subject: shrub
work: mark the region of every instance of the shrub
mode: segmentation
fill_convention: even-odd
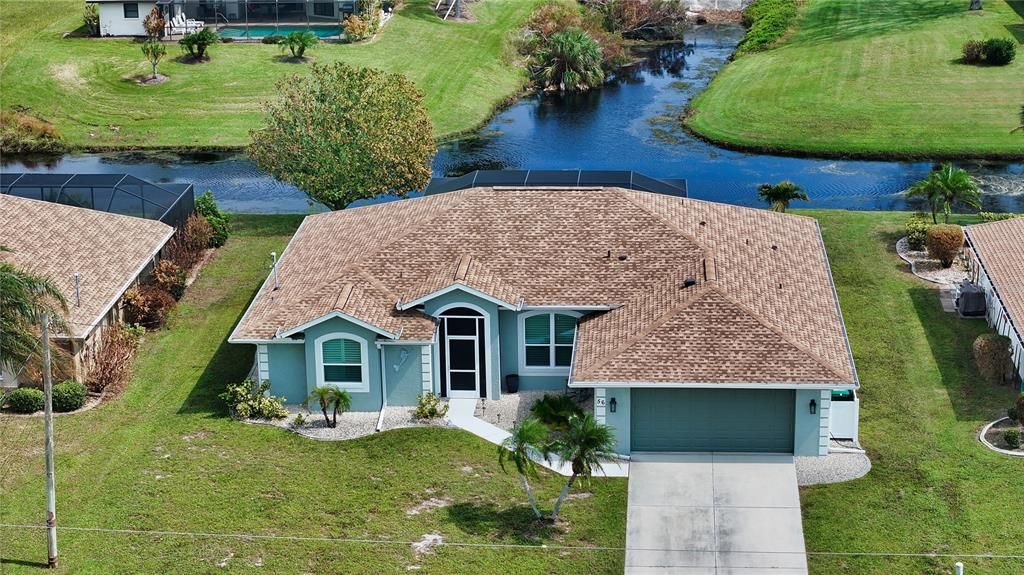
[[[154,281],[157,287],[169,293],[176,299],[180,299],[184,294],[186,282],[186,272],[173,262],[168,259],[162,259],[155,267],[153,273]]]
[[[1004,66],[1009,64],[1015,59],[1016,53],[1016,44],[1014,40],[1003,38],[995,38],[984,41],[985,64],[999,66]]]
[[[186,221],[184,226],[176,232],[174,236],[164,249],[167,257],[183,270],[190,270],[202,258],[202,252],[212,243],[213,229],[205,217],[194,212]]]
[[[88,389],[94,392],[102,392],[106,391],[115,392],[120,391],[127,383],[130,376],[134,357],[144,331],[142,327],[120,324],[115,324],[104,331],[100,349],[90,370],[86,383]]]
[[[152,38],[158,38],[163,36],[166,23],[162,13],[158,6],[154,6],[150,13],[144,18],[143,23],[144,28],[149,36]]]
[[[927,237],[927,232],[932,225],[926,214],[915,214],[907,220],[905,225],[908,243],[911,250],[920,251],[925,249]]]
[[[167,315],[174,305],[176,301],[172,295],[166,291],[159,288],[154,285],[145,284],[132,287],[125,294],[123,301],[123,307],[127,323],[137,324],[149,328],[159,327],[165,320]]]
[[[570,396],[562,394],[546,394],[531,407],[531,414],[554,431],[563,431],[567,429],[570,417],[582,415],[582,410]]]
[[[62,153],[66,148],[61,136],[55,127],[48,122],[24,112],[10,111],[0,111],[0,149],[5,153]]]
[[[270,381],[257,382],[247,379],[240,383],[228,385],[227,390],[218,396],[228,404],[229,412],[237,418],[246,419],[281,419],[288,416],[288,411],[284,406],[281,399],[266,394],[270,387]]]
[[[179,42],[181,49],[185,52],[194,60],[199,61],[208,59],[207,54],[208,48],[220,41],[219,35],[210,28],[203,28],[195,32],[185,35]]]
[[[985,380],[995,384],[1002,384],[1006,379],[1008,374],[1012,368],[1011,357],[1010,339],[1002,335],[991,333],[979,335],[975,340],[973,346],[973,355],[979,372]]]
[[[44,409],[44,404],[45,400],[43,391],[37,388],[25,387],[13,390],[8,396],[7,399],[8,408],[13,412],[26,414],[33,413]]]
[[[79,409],[84,406],[87,393],[86,386],[74,380],[69,380],[60,383],[53,386],[52,395],[53,409],[58,412],[69,412]]]
[[[212,229],[212,233],[209,245],[211,247],[220,247],[225,244],[230,234],[229,216],[221,211],[211,191],[208,191],[195,200],[195,210],[206,219]]]
[[[967,64],[981,64],[984,60],[984,42],[977,40],[969,40],[962,46],[962,61]]]
[[[1024,393],[1021,393],[1018,397],[1016,401],[1015,405],[1017,416],[1017,420],[1024,426]]]
[[[343,26],[346,40],[354,42],[366,38],[370,33],[369,23],[359,16],[353,14],[344,19]]]
[[[260,43],[273,45],[281,43],[285,36],[279,35],[270,35],[262,38]]]
[[[949,268],[963,247],[964,239],[964,232],[960,226],[948,224],[932,225],[926,232],[926,245],[930,257],[939,260],[943,268]]]
[[[417,397],[417,406],[413,415],[418,419],[434,419],[442,417],[448,412],[448,405],[441,402],[441,398],[431,392],[428,392]]]
[[[98,36],[100,33],[99,18],[99,12],[97,4],[87,3],[84,8],[83,15],[83,23],[91,36]]]
[[[589,8],[599,11],[603,18],[606,29],[620,34],[626,39],[647,41],[662,40],[682,40],[687,8],[685,3],[677,0],[591,0],[586,4]]]
[[[518,41],[518,50],[520,54],[530,57],[539,52],[554,34],[573,28],[582,29],[600,44],[602,56],[602,67],[607,73],[629,62],[630,58],[624,45],[622,35],[606,31],[600,13],[596,10],[582,11],[573,4],[558,2],[551,2],[539,6],[531,15],[525,27],[522,38]]]
[[[1010,428],[1004,432],[1003,437],[1008,446],[1012,449],[1019,449],[1021,446],[1021,433],[1019,429],[1014,429]]]
[[[1011,405],[1007,410],[1007,416],[1009,420],[1016,422],[1020,422],[1020,413],[1015,405]]]
[[[290,423],[290,427],[294,429],[300,429],[305,427],[308,425],[308,421],[306,417],[303,413],[298,413],[293,419]]]
[[[319,39],[313,32],[307,31],[295,31],[288,34],[280,44],[282,50],[287,49],[289,50],[293,58],[303,58],[306,50],[315,46],[319,43]]]
[[[538,49],[531,60],[530,69],[536,83],[545,90],[571,91],[584,91],[601,86],[605,78],[601,45],[585,30],[578,28],[570,28],[554,34]]]
[[[1024,214],[1008,213],[979,212],[978,215],[982,222],[988,222],[1001,221],[1024,217]]]
[[[743,16],[744,22],[749,28],[746,34],[737,47],[738,53],[762,51],[770,48],[784,36],[796,18],[797,14],[797,0],[758,0],[749,6],[744,12]]]

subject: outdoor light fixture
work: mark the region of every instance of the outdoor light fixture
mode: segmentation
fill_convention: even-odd
[[[811,415],[813,415],[817,413],[817,403],[815,399],[811,399],[809,405],[809,411]]]
[[[610,399],[609,406],[609,410],[611,413],[615,413],[617,409],[617,402],[615,398],[614,397]]]

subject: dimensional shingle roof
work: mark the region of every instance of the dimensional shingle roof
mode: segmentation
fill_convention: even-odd
[[[980,257],[982,263],[1019,335],[1024,336],[1024,217],[976,225],[968,226],[966,232],[971,244]]]
[[[172,236],[174,229],[163,222],[0,194],[0,244],[13,251],[0,253],[0,259],[49,278],[60,288],[69,303],[68,321],[73,339],[88,336],[92,327],[121,296],[144,267]],[[80,274],[80,300],[76,305],[74,273]]]
[[[479,188],[310,216],[292,240],[279,265],[280,289],[265,284],[232,336],[233,341],[267,340],[335,311],[341,294],[347,293],[344,313],[405,339],[430,340],[434,320],[416,311],[398,312],[396,306],[459,283],[512,306],[612,306],[613,310],[592,314],[580,322],[572,378],[576,382],[774,383],[856,385],[856,376],[817,223],[810,218],[616,188],[570,189]]]

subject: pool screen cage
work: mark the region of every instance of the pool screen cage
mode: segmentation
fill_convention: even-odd
[[[186,20],[200,22],[205,26],[214,28],[224,37],[243,39],[251,38],[256,39],[269,35],[270,28],[275,35],[298,29],[312,30],[322,38],[339,37],[344,18],[357,12],[361,0],[158,0],[166,19],[169,23],[183,15]]]
[[[0,173],[0,193],[25,198],[50,202],[160,221],[179,229],[194,211],[194,193],[192,184],[185,183],[157,185],[126,174],[59,174],[37,173]]]

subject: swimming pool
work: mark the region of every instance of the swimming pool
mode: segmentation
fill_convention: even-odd
[[[218,30],[218,34],[223,38],[262,38],[274,35],[286,35],[292,32],[309,30],[321,38],[337,37],[342,34],[340,25],[320,25],[307,27],[299,25],[284,25],[280,26],[266,25],[254,25],[249,27],[239,26],[223,27]]]

